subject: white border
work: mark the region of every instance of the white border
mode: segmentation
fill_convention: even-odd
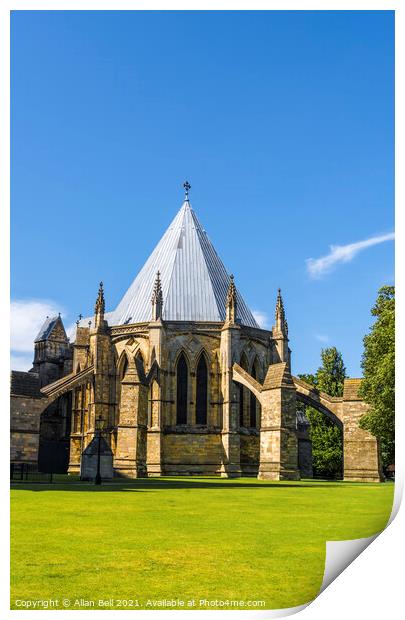
[[[253,1],[249,2],[238,0],[171,1],[95,0],[74,1],[58,0],[49,1],[21,0],[6,0],[1,3],[0,13],[1,79],[2,90],[0,99],[1,117],[0,133],[1,147],[0,185],[2,212],[0,231],[0,250],[3,255],[0,262],[1,282],[1,325],[0,336],[1,348],[0,399],[3,417],[9,409],[9,333],[5,326],[9,324],[9,205],[10,195],[9,172],[9,113],[9,60],[9,10],[247,10],[396,10],[396,111],[405,109],[402,84],[404,71],[403,52],[404,29],[400,2],[362,0],[334,2],[329,0],[306,2],[302,0],[288,1]],[[388,620],[403,617],[403,561],[405,513],[403,507],[393,522],[323,593],[301,613],[303,619],[341,619],[342,615],[351,618],[366,617],[370,620],[384,618]],[[403,493],[405,462],[403,444],[404,422],[398,414],[401,407],[397,406],[397,474],[394,515],[398,510]],[[402,115],[396,114],[396,203],[401,205],[403,196],[401,178],[404,173],[402,146],[403,126]],[[397,402],[404,403],[403,392],[403,364],[399,345],[403,342],[403,324],[397,323]],[[9,528],[8,511],[1,510],[1,529],[4,540],[2,559],[5,566],[2,575],[8,575]],[[403,214],[397,208],[396,237],[396,265],[404,264],[403,239]],[[9,460],[3,436],[1,455],[3,498],[8,498],[8,476]],[[1,609],[5,617],[17,617],[9,609],[9,580],[2,578]],[[214,612],[199,611],[182,613],[245,615],[260,617],[275,617],[278,612]],[[405,316],[402,289],[402,280],[400,276],[396,282],[397,317]],[[156,611],[155,615],[168,617],[176,612]],[[24,613],[44,614],[49,618],[60,611]],[[138,617],[143,617],[151,612],[136,612]],[[95,610],[82,612],[88,614],[98,614]],[[105,614],[115,615],[115,611],[104,611]],[[8,438],[8,430],[5,424],[5,434]],[[68,615],[76,613],[67,611]]]

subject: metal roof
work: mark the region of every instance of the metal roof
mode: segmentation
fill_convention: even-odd
[[[108,320],[110,325],[151,321],[151,299],[157,270],[160,274],[163,296],[163,320],[184,321],[224,321],[229,275],[191,207],[190,202],[186,199],[178,213],[127,291],[115,311],[109,313]],[[245,326],[259,327],[239,292],[237,293],[237,319]]]

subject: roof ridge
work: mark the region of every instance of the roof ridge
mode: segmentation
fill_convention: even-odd
[[[168,285],[166,290],[166,294],[163,298],[162,311],[162,315],[164,315],[165,307],[166,302],[169,295],[170,289],[170,285],[175,267],[177,258],[177,251],[176,253],[172,265],[168,280]],[[184,200],[184,201],[177,215],[180,213],[182,212],[182,222],[184,222],[185,215],[188,204],[189,209],[192,209],[188,200]],[[179,228],[179,236],[181,235],[182,225]],[[177,216],[176,216],[172,222],[173,224],[177,217]],[[177,238],[176,247],[178,246],[178,240]]]

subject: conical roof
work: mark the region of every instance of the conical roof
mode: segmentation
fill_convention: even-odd
[[[207,235],[197,218],[187,198],[176,216],[114,311],[107,316],[109,325],[144,322],[151,320],[151,299],[157,272],[159,271],[163,296],[163,320],[184,321],[209,321],[220,322],[225,320],[226,300],[229,281],[229,276]],[[237,291],[237,319],[244,325],[258,327],[253,315]]]

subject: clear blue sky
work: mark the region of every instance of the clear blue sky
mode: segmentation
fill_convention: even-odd
[[[11,104],[12,108],[11,182],[12,252],[12,299],[22,301],[48,300],[63,310],[66,324],[92,312],[99,280],[104,280],[108,308],[114,308],[183,201],[182,181],[190,180],[192,205],[251,308],[266,315],[272,324],[277,287],[282,287],[290,330],[294,373],[315,371],[321,347],[334,345],[342,351],[349,374],[359,376],[363,337],[371,323],[370,308],[381,285],[394,282],[393,241],[374,244],[315,278],[308,272],[306,259],[327,256],[331,245],[344,246],[394,231],[393,122],[394,38],[394,12],[335,11],[315,12],[231,12],[17,11],[12,14]]]

